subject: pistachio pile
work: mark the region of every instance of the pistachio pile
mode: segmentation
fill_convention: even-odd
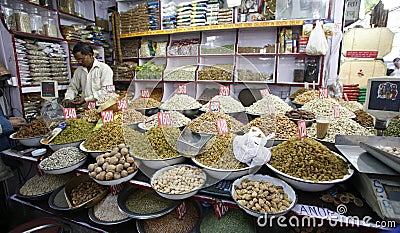
[[[334,105],[339,103],[335,100],[330,98],[324,99],[320,99],[318,98],[306,103],[302,107],[303,110],[306,110],[312,112],[317,117],[322,117],[333,118],[334,116]],[[340,116],[343,118],[354,116],[354,113],[352,112],[346,108],[339,105]]]
[[[246,108],[247,113],[254,115],[260,115],[269,114],[269,105],[272,103],[275,109],[275,114],[285,115],[285,111],[286,112],[291,110],[292,108],[290,106],[277,96],[270,94],[268,94],[263,98],[254,103],[250,106]]]
[[[103,154],[96,157],[96,163],[89,164],[88,169],[92,178],[102,181],[107,180],[117,180],[125,177],[134,172],[137,168],[133,157],[130,156],[129,151],[125,144],[121,144],[117,147],[113,148],[111,152],[107,152]]]
[[[151,182],[154,189],[158,190],[160,192],[168,194],[183,194],[191,192],[198,189],[204,185],[206,179],[204,172],[199,168],[188,166],[182,165],[180,166],[176,166],[170,169],[164,171],[159,174],[153,178]]]
[[[140,109],[153,108],[157,107],[161,105],[161,102],[152,98],[137,98],[137,99],[129,101],[128,100],[128,104],[129,108]]]
[[[104,125],[98,130],[93,132],[87,139],[83,144],[86,149],[90,151],[104,151],[111,150],[116,147],[120,144],[124,144],[124,140],[122,128],[122,124],[120,118],[119,118],[111,122]]]
[[[294,102],[301,104],[304,104],[313,100],[319,98],[319,91],[317,90],[310,90],[298,95],[294,98]]]
[[[311,89],[301,88],[297,90],[289,96],[291,97],[289,98],[293,98],[293,99],[297,97],[297,96],[310,90]]]
[[[291,139],[271,148],[272,155],[269,164],[276,169],[288,175],[302,179],[315,182],[330,181],[338,179],[342,179],[345,175],[349,174],[348,170],[349,166],[341,159],[332,152],[325,146],[311,138],[305,138],[302,140],[296,136]]]
[[[29,196],[35,196],[47,193],[53,191],[67,183],[68,180],[72,177],[70,174],[56,175],[51,175],[45,174],[41,176],[36,175],[31,178],[21,187],[19,191],[22,195]]]
[[[75,142],[83,140],[90,136],[94,127],[94,125],[82,119],[71,119],[66,121],[67,126],[66,126],[64,130],[62,130],[60,134],[55,137],[51,143],[54,144],[63,144]]]
[[[77,148],[75,147],[66,147],[58,150],[48,157],[43,160],[39,163],[39,168],[43,170],[51,170],[60,169],[72,166],[86,159],[86,155]]]
[[[44,120],[42,119],[35,119],[24,127],[19,130],[14,136],[16,138],[28,138],[33,137],[42,136],[46,135],[49,131]]]
[[[234,190],[233,198],[241,205],[247,208],[257,212],[270,214],[274,214],[282,212],[287,210],[290,206],[292,202],[284,191],[282,186],[275,185],[271,182],[261,181],[253,181],[246,178],[242,180],[240,184],[234,186]]]
[[[198,72],[198,79],[201,80],[232,80],[232,75],[234,66],[231,64],[218,64],[211,66],[207,66],[202,69]]]
[[[315,119],[315,115],[311,112],[300,109],[294,109],[285,113],[285,116],[289,117],[287,118],[299,119],[310,120]]]
[[[220,112],[225,113],[229,113],[244,112],[245,110],[244,106],[240,102],[236,100],[232,97],[230,96],[226,96],[216,95],[209,101],[219,101],[220,107]],[[210,104],[208,101],[208,103],[202,106],[201,110],[205,112],[211,111],[210,110]]]
[[[171,123],[172,127],[179,127],[186,126],[191,120],[182,114],[182,113],[174,111],[169,111],[171,120]],[[158,114],[155,114],[145,119],[144,123],[144,127],[147,131],[148,130],[153,127],[158,125]]]
[[[179,94],[175,94],[169,99],[160,106],[160,109],[167,110],[182,110],[199,109],[201,106],[202,105],[198,102],[192,97],[188,95]]]
[[[88,110],[85,110],[82,114],[82,119],[86,121],[91,123],[96,122],[100,119],[100,115],[96,109],[92,109]]]
[[[122,121],[123,123],[128,125],[133,124],[144,121],[147,117],[142,114],[139,112],[133,109],[127,109],[122,111]]]
[[[389,123],[389,124],[387,128],[384,132],[384,136],[400,137],[400,119],[392,119]]]
[[[218,133],[217,129],[216,120],[219,119],[225,119],[227,122],[228,127],[230,132],[234,133],[237,132],[241,131],[243,128],[243,124],[235,119],[234,118],[222,113],[218,112],[206,112],[190,122],[188,125],[189,129],[193,132],[207,134],[216,134]]]

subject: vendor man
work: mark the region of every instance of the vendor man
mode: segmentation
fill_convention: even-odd
[[[73,54],[75,58],[81,66],[76,69],[73,76],[65,95],[64,105],[69,106],[72,104],[76,105],[80,105],[86,102],[91,101],[95,101],[101,99],[106,93],[106,86],[113,85],[113,72],[111,68],[106,64],[98,61],[94,56],[94,52],[91,46],[87,44],[82,42],[78,42],[73,49]],[[82,97],[78,97],[79,91],[82,91]]]

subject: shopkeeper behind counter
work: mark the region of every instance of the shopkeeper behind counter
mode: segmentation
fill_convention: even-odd
[[[93,48],[89,45],[82,42],[78,42],[73,49],[73,54],[75,58],[81,66],[76,69],[73,76],[65,95],[64,106],[69,106],[72,104],[76,105],[80,105],[86,102],[91,101],[95,101],[101,99],[106,93],[106,85],[113,85],[113,72],[111,68],[106,64],[98,61],[94,56]],[[80,98],[78,95],[79,91],[82,91],[82,95]]]

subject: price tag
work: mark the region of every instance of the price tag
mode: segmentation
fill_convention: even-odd
[[[187,94],[187,84],[178,84],[178,94]]]
[[[64,115],[64,119],[68,120],[69,119],[75,119],[77,118],[76,109],[74,108],[64,108],[63,111]]]
[[[313,90],[315,90],[316,86],[316,84],[314,80],[313,82]]]
[[[220,86],[219,91],[219,95],[224,96],[229,96],[230,94],[230,87],[228,86]]]
[[[86,110],[95,109],[96,105],[96,102],[94,101],[88,101],[87,105]]]
[[[210,112],[220,112],[220,102],[218,101],[209,101],[210,104],[209,107]]]
[[[269,115],[275,115],[275,108],[273,104],[274,103],[269,103],[268,106],[268,111]]]
[[[117,100],[117,107],[119,111],[124,110],[126,110],[128,107],[127,103],[126,98],[124,98],[120,100]]]
[[[344,93],[345,100],[348,101],[349,101],[347,93]]]
[[[150,95],[151,93],[149,89],[143,89],[145,90],[140,90],[140,94],[142,98],[150,98]]]
[[[334,118],[340,118],[340,105],[339,104],[335,104],[333,107],[333,110]]]
[[[102,123],[105,124],[111,122],[115,121],[114,120],[114,117],[113,110],[106,110],[101,112]]]
[[[320,88],[319,91],[319,98],[322,99],[328,98],[328,88]]]
[[[185,200],[184,202],[183,200],[182,203],[176,207],[176,212],[178,215],[178,219],[181,220],[182,220],[187,211],[186,204]]]
[[[168,112],[158,112],[158,126],[172,126],[170,113]]]
[[[298,122],[298,130],[300,139],[304,139],[307,135],[306,127],[306,123],[305,120],[301,120],[299,121]]]
[[[106,89],[107,93],[115,93],[115,85],[106,85]]]
[[[309,89],[309,83],[307,82],[304,83],[304,88]]]
[[[214,210],[216,214],[218,219],[220,219],[229,209],[229,207],[224,205],[221,200],[217,200],[215,204],[214,205]]]
[[[227,123],[225,119],[218,119],[216,120],[218,135],[222,135],[227,134],[229,133],[229,129]]]
[[[110,192],[113,194],[111,195],[116,195],[120,193],[124,187],[124,185],[122,184],[118,184],[116,185],[111,185],[109,186]]]
[[[269,94],[270,94],[268,89],[267,88],[265,89],[260,90],[260,93],[263,98]]]

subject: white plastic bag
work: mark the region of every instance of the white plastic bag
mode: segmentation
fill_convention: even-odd
[[[309,55],[324,55],[327,53],[328,49],[328,45],[327,40],[320,21],[316,21],[316,26],[311,33],[309,39],[306,49],[306,54]]]

